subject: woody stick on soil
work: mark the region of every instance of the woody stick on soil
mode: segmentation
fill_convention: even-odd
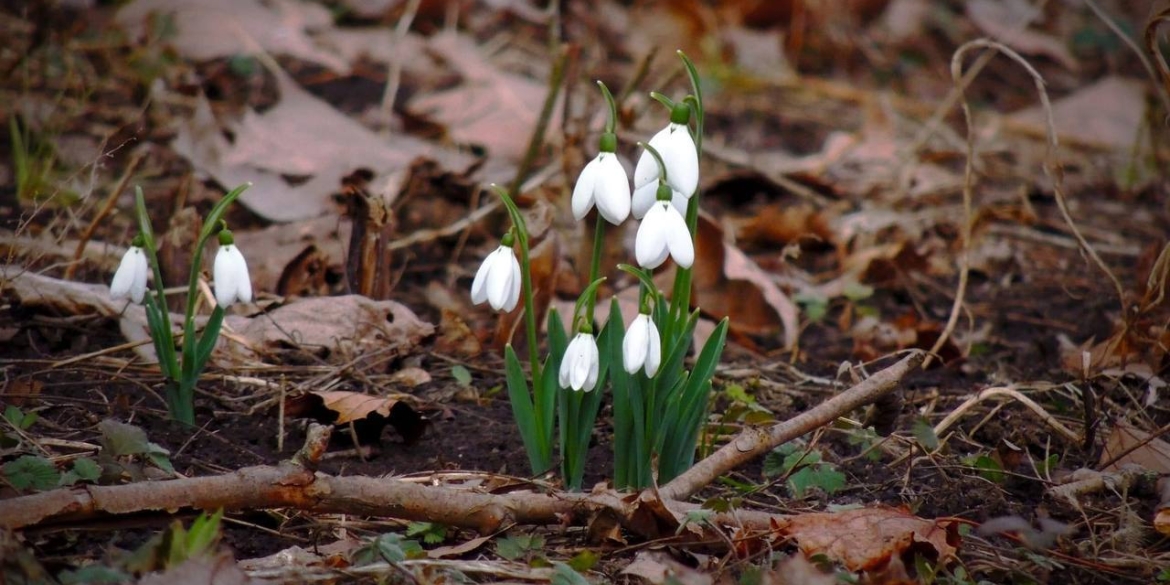
[[[328,427],[312,426],[305,445],[292,460],[277,466],[256,466],[223,475],[121,485],[65,488],[0,501],[0,529],[17,530],[43,524],[78,521],[101,516],[134,514],[152,510],[209,509],[245,510],[285,507],[311,511],[382,516],[441,523],[490,533],[510,524],[556,524],[567,516],[579,522],[601,508],[615,512],[628,529],[639,526],[634,517],[637,501],[612,490],[589,493],[531,493],[487,494],[446,487],[424,486],[395,479],[351,476],[339,477],[312,473],[328,441]],[[785,442],[809,432],[895,389],[902,378],[921,364],[925,354],[916,352],[803,414],[765,429],[747,429],[730,443],[660,489],[654,499],[670,500],[670,508],[677,512],[692,506],[681,501],[733,468]]]

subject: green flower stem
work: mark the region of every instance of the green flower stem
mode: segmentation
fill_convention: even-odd
[[[518,207],[508,192],[498,185],[489,185],[502,200],[512,222],[516,240],[519,245],[522,285],[522,295],[524,299],[525,310],[526,332],[528,339],[530,365],[534,387],[539,388],[542,377],[537,339],[537,326],[531,278],[530,248],[526,223]]]
[[[649,152],[655,160],[659,170],[659,181],[661,185],[667,181],[667,171],[664,161],[656,148],[645,142],[638,142],[637,145]]]
[[[592,256],[589,277],[589,283],[597,282],[600,277],[600,267],[604,244],[605,226],[605,221],[598,212],[596,220]],[[591,326],[594,320],[595,296],[587,303],[586,310],[586,320]]]
[[[698,159],[702,159],[702,149],[705,119],[705,113],[700,78],[696,67],[686,54],[681,51],[676,52],[682,60],[692,87],[692,95],[684,99],[690,104],[696,122],[692,136],[695,143]],[[671,314],[671,323],[682,322],[689,310],[693,275],[691,269],[677,271],[673,286]],[[689,200],[685,220],[693,240],[697,238],[697,226],[701,189],[697,188]]]

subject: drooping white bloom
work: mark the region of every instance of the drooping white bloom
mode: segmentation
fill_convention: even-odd
[[[635,244],[635,253],[638,264],[647,269],[658,268],[670,255],[681,268],[690,268],[694,260],[694,246],[685,221],[676,208],[669,201],[657,201],[646,214],[637,232]]]
[[[110,293],[112,298],[117,299],[130,298],[136,303],[142,303],[146,292],[149,269],[147,258],[143,248],[139,246],[131,246],[124,255],[110,285]]]
[[[558,378],[561,388],[570,388],[575,391],[592,391],[596,385],[599,374],[599,351],[595,339],[592,334],[582,332],[577,334],[570,343],[562,359]]]
[[[515,308],[519,300],[522,282],[520,265],[511,246],[501,245],[485,258],[475,276],[471,289],[471,297],[474,304],[480,304],[487,301],[494,310],[509,312]]]
[[[640,313],[631,324],[623,340],[622,348],[624,369],[631,374],[644,368],[646,375],[651,378],[655,376],[661,363],[662,352],[660,335],[655,324],[648,314]]]
[[[672,122],[650,139],[649,143],[661,156],[666,172],[666,179],[671,188],[686,198],[692,197],[698,186],[699,176],[698,155],[696,146],[687,125],[690,109],[680,104],[672,114]],[[657,162],[649,151],[643,151],[635,168],[634,183],[635,194],[648,185],[654,185],[659,178],[660,172]],[[639,208],[637,203],[644,200],[635,196],[634,215],[639,218],[639,210],[644,214],[648,206]],[[650,187],[652,195],[656,187]]]
[[[236,302],[251,303],[253,292],[246,261],[227,230],[222,230],[219,236],[220,246],[217,251],[213,266],[214,289],[217,303],[220,307],[225,308]]]
[[[577,220],[583,219],[595,203],[600,213],[606,220],[615,225],[622,223],[629,215],[631,203],[631,193],[627,173],[614,152],[602,151],[584,167],[573,190],[571,205],[574,216]]]

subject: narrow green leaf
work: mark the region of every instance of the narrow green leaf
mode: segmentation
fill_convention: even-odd
[[[683,385],[677,400],[677,410],[667,415],[666,424],[672,425],[665,434],[664,451],[660,460],[659,481],[669,481],[693,465],[694,452],[709,404],[711,381],[721,357],[726,340],[729,321],[725,317],[717,326],[705,344],[696,361],[694,369]]]
[[[186,536],[186,548],[187,558],[193,558],[201,556],[209,551],[218,540],[220,536],[220,525],[223,513],[222,507],[210,516],[205,512],[194,520]]]
[[[633,486],[631,474],[633,431],[634,424],[631,403],[632,399],[630,387],[632,383],[631,377],[621,365],[622,355],[621,343],[607,345],[603,350],[608,354],[611,366],[608,372],[613,397],[614,457],[614,482],[616,487],[622,489]],[[616,298],[611,301],[610,320],[615,323],[611,333],[624,338],[624,321],[621,316],[620,307]]]
[[[537,426],[536,416],[526,377],[515,351],[510,344],[505,347],[505,362],[506,384],[514,418],[518,427],[529,458],[531,470],[534,475],[545,472],[547,461],[543,458],[540,431]]]
[[[144,299],[144,307],[152,340],[159,362],[160,369],[165,377],[172,380],[178,380],[179,372],[174,346],[174,341],[169,326],[169,319],[164,318],[153,296],[148,294]]]
[[[195,362],[193,370],[193,374],[196,379],[202,372],[209,360],[218,339],[225,315],[224,309],[217,305],[213,310],[198,341],[195,352]]]

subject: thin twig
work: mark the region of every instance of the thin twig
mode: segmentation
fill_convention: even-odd
[[[680,500],[687,498],[725,473],[750,460],[776,447],[825,425],[855,409],[870,403],[885,394],[895,389],[906,375],[921,364],[926,355],[921,352],[915,351],[893,365],[877,373],[847,390],[792,418],[776,424],[767,429],[748,428],[735,439],[658,490],[662,498]]]
[[[951,65],[952,78],[956,84],[963,78],[962,59],[968,51],[977,48],[986,48],[996,50],[1020,64],[1033,79],[1045,116],[1048,144],[1043,166],[1046,174],[1052,179],[1055,200],[1063,218],[1085,254],[1089,256],[1114,285],[1122,310],[1122,314],[1128,314],[1128,305],[1121,283],[1084,237],[1068,211],[1063,182],[1063,168],[1057,157],[1059,146],[1051,104],[1041,75],[1020,55],[1005,45],[988,39],[977,39],[961,45],[953,55]],[[965,167],[963,194],[964,219],[962,232],[963,250],[960,256],[960,268],[959,281],[949,317],[943,331],[930,351],[933,356],[946,344],[953,333],[965,298],[969,275],[969,259],[974,218],[972,207],[974,180],[975,148],[975,130],[969,103],[964,90],[960,101],[967,129],[967,159]],[[923,366],[928,367],[932,361],[929,356]]]
[[[145,155],[143,151],[137,150],[131,157],[123,173],[114,187],[107,196],[97,213],[81,235],[74,251],[72,260],[66,268],[63,276],[63,280],[72,280],[81,259],[89,242],[92,238],[98,226],[110,213]]]
[[[388,119],[393,112],[393,108],[399,88],[404,63],[404,56],[398,50],[409,30],[421,4],[421,0],[408,0],[406,7],[393,32],[393,45],[395,49],[387,74],[387,81],[382,99],[381,109]]]
[[[1049,426],[1072,443],[1079,444],[1082,439],[1080,435],[1065,426],[1058,421],[1042,407],[1034,401],[1014,388],[1008,387],[993,387],[984,390],[968,399],[962,404],[951,412],[934,427],[934,435],[941,436],[970,409],[981,402],[994,398],[1003,397],[1009,397],[1019,402],[1031,410]]]

